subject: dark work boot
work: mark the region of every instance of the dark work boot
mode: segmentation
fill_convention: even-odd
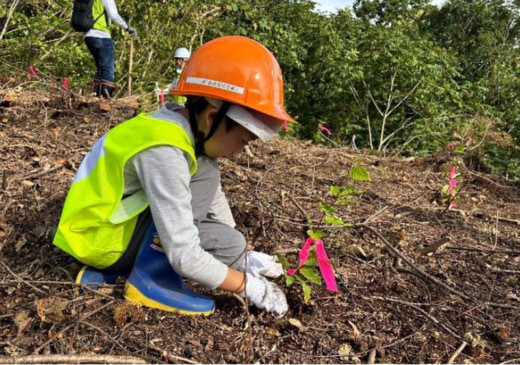
[[[115,90],[115,85],[114,83],[103,80],[100,83],[100,96],[104,98],[111,99]]]
[[[94,80],[92,83],[91,95],[94,94],[98,97],[100,96],[100,81],[98,80]]]

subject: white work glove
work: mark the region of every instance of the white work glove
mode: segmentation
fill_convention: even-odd
[[[277,257],[272,255],[268,255],[260,252],[254,251],[247,251],[247,272],[257,276],[261,275],[270,278],[275,278],[279,276],[284,274],[284,270],[282,266],[278,261]]]
[[[131,39],[136,39],[137,37],[137,30],[134,28],[130,26],[128,26],[127,31],[130,35],[133,38]]]
[[[246,288],[240,295],[247,298],[249,301],[257,307],[273,313],[277,316],[283,316],[288,310],[288,304],[285,295],[277,285],[260,276],[254,276],[254,274],[246,273]]]

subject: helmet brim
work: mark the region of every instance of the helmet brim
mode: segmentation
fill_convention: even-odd
[[[283,124],[283,121],[276,119],[265,114],[260,113],[232,103],[225,115],[229,118],[245,128],[258,137],[262,142],[266,143],[276,136],[277,136]],[[213,107],[220,108],[223,103],[221,100],[206,97],[206,99]]]

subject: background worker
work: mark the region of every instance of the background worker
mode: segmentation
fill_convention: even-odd
[[[84,41],[95,62],[97,70],[93,83],[93,91],[98,97],[111,98],[115,90],[114,75],[114,43],[109,29],[112,21],[120,27],[126,30],[134,40],[137,36],[137,32],[135,28],[129,26],[122,18],[119,14],[114,0],[94,0],[92,8],[93,18],[96,20],[93,27],[88,32],[84,33]]]
[[[176,89],[179,79],[183,69],[190,57],[190,52],[187,48],[181,47],[176,49],[174,55],[175,75],[167,91]],[[180,95],[173,95],[173,101],[179,104],[184,105],[188,99],[184,96]]]
[[[246,239],[236,229],[232,214],[222,189],[217,159],[240,153],[249,142],[258,138],[265,142],[276,136],[284,122],[294,122],[283,107],[283,84],[281,70],[274,56],[261,44],[249,38],[237,36],[228,36],[215,39],[201,46],[188,61],[176,87],[171,93],[188,96],[186,107],[173,103],[166,103],[155,113],[142,114],[116,126],[96,142],[79,167],[66,199],[54,243],[86,265],[78,275],[77,282],[93,289],[102,282],[114,282],[118,276],[127,277],[125,296],[130,301],[154,308],[186,314],[210,314],[214,309],[214,300],[194,292],[185,285],[182,278],[193,280],[210,289],[219,289],[240,294],[256,306],[278,315],[286,314],[288,307],[283,290],[267,279],[283,275],[283,269],[273,256],[254,251],[246,252]]]

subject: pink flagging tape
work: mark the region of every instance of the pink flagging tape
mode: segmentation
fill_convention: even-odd
[[[457,180],[453,177],[456,175],[456,168],[457,167],[453,166],[450,168],[449,177],[449,188],[448,193],[450,197],[454,197],[457,184]],[[450,202],[450,208],[454,208],[456,207],[456,203],[454,202]]]
[[[333,270],[325,250],[324,245],[322,240],[316,240],[310,237],[306,241],[302,249],[299,254],[299,263],[297,269],[291,269],[287,270],[287,274],[291,276],[295,274],[297,270],[298,270],[308,261],[310,248],[312,243],[315,243],[315,248],[316,256],[320,270],[326,285],[327,290],[335,292],[338,290]]]
[[[284,128],[285,132],[288,132],[289,131],[288,124],[287,120],[284,120]]]
[[[162,88],[160,91],[160,100],[162,106],[165,102],[164,90]]]
[[[65,77],[62,81],[62,85],[61,83],[62,88],[65,88],[63,89],[68,90],[69,86],[68,83],[68,79],[66,78]]]
[[[302,249],[299,254],[299,264],[297,268],[298,269],[290,269],[287,271],[288,275],[292,275],[308,261],[309,252],[311,247],[311,244],[315,241],[310,236],[306,241]]]
[[[336,282],[332,267],[328,258],[322,241],[318,239],[315,244],[315,250],[318,263],[321,272],[326,285],[327,290],[335,292],[338,291]]]
[[[332,131],[326,127],[321,124],[318,124],[318,128],[321,132],[322,131],[326,132],[329,136],[332,135]]]
[[[36,72],[32,64],[31,66],[30,64],[29,68],[29,72],[30,72],[29,76],[33,76],[34,78],[38,79],[40,78],[38,74]]]

